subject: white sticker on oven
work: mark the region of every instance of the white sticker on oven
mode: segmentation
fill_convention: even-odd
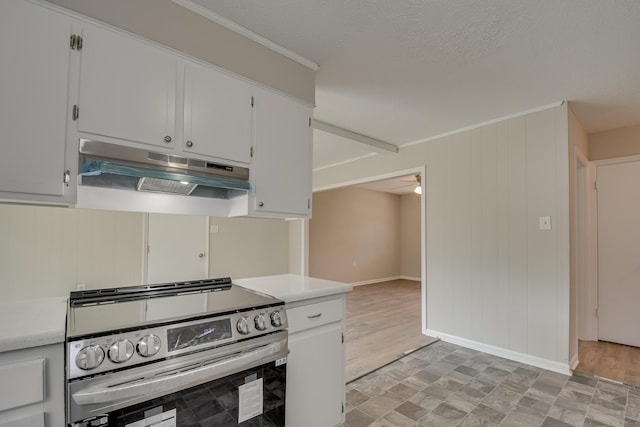
[[[256,380],[239,386],[239,397],[238,422],[241,423],[262,414],[263,412],[263,379],[261,378]]]
[[[151,411],[147,411],[145,414],[145,419],[132,423],[124,425],[127,427],[176,427],[176,409],[172,409],[166,412],[154,413]]]

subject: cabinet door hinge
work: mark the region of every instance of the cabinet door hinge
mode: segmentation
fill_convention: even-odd
[[[72,111],[72,119],[75,121],[77,121],[79,117],[79,109],[78,105],[74,105]]]
[[[344,345],[344,333],[341,333],[341,341]]]
[[[310,199],[308,199],[308,209],[310,209]]]
[[[254,153],[254,149],[252,145],[250,148],[250,157],[253,158]]]
[[[63,173],[63,182],[68,188],[70,181],[70,172],[71,171],[67,170]]]
[[[83,45],[83,40],[81,36],[79,35],[74,35],[76,34],[70,36],[70,46],[72,50],[81,50]]]
[[[341,412],[344,413],[344,402],[342,402],[341,405]]]
[[[594,190],[598,191],[597,190],[598,188],[597,184],[597,181],[598,180],[594,181]]]
[[[309,117],[309,127],[311,127],[311,117]]]
[[[254,105],[254,96],[251,96],[251,106],[253,109]]]

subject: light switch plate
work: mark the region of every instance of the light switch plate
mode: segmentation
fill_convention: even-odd
[[[551,228],[551,220],[550,216],[543,216],[539,217],[539,229],[542,230],[550,230]]]

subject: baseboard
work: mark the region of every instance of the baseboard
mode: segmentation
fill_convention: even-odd
[[[401,279],[401,276],[394,276],[390,277],[382,278],[368,280],[364,281],[355,282],[351,283],[352,286],[356,286],[365,285],[384,282],[388,281],[397,280]]]
[[[352,286],[356,286],[372,284],[390,281],[395,280],[404,280],[419,281],[423,280],[419,277],[403,276],[391,276],[393,277],[389,277],[373,279],[364,281],[355,282],[351,283]]]
[[[524,353],[518,352],[487,344],[451,335],[437,331],[427,329],[426,333],[430,336],[439,338],[443,341],[469,348],[522,363],[563,374],[568,375],[572,374],[568,364],[534,356]]]
[[[577,353],[571,358],[570,363],[570,367],[571,371],[574,371],[577,367],[579,363],[578,353]]]

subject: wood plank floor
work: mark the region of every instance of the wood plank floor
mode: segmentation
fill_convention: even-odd
[[[398,359],[405,353],[422,347],[437,340],[421,334],[421,285],[419,281],[401,280],[391,281],[354,287],[353,292],[347,293],[346,304],[346,381],[349,382]]]
[[[640,386],[640,348],[602,341],[580,341],[579,344],[578,354],[580,362],[576,368],[575,372],[619,381],[629,385]]]

